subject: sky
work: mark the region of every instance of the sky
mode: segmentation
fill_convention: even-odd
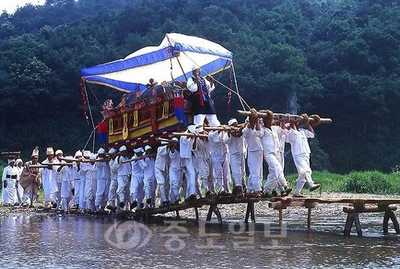
[[[22,7],[26,5],[27,3],[31,3],[34,5],[44,5],[46,1],[47,0],[0,0],[0,12],[1,14],[3,10],[6,10],[9,14],[13,14],[16,11],[17,7]]]

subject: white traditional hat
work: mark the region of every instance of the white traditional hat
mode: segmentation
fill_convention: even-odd
[[[54,151],[52,147],[47,147],[46,151],[46,155],[54,155]]]
[[[233,118],[228,121],[228,125],[231,126],[234,124],[237,124],[239,122],[234,118]]]
[[[108,152],[110,154],[118,153],[117,152],[115,148],[114,148],[110,148]]]
[[[149,145],[146,145],[144,149],[146,151],[150,149],[151,149],[153,148]]]
[[[196,125],[195,130],[196,132],[200,133],[204,131],[203,125]]]
[[[85,150],[84,152],[83,150],[83,156],[87,158],[90,157],[91,152],[89,150]]]
[[[91,152],[89,160],[90,159],[91,160],[95,160],[96,159],[96,155],[92,153]]]
[[[174,137],[173,136],[172,141],[178,142],[180,140],[176,137]]]
[[[192,72],[198,69],[200,69],[200,67],[196,65],[193,65],[192,68]]]
[[[128,150],[126,149],[128,148],[124,145],[122,145],[119,149],[120,152]]]
[[[31,157],[37,156],[38,158],[39,154],[39,148],[37,147],[35,147],[32,152]]]
[[[103,148],[99,148],[98,152],[96,153],[101,154],[105,154],[105,150]]]
[[[143,148],[141,147],[136,148],[134,149],[134,153],[137,153],[144,152]]]
[[[60,150],[56,150],[55,155],[63,154],[63,151],[59,149]]]
[[[75,158],[80,157],[84,156],[83,155],[81,151],[80,150],[76,151],[76,152],[74,156]]]
[[[167,145],[169,143],[166,141],[161,141],[161,145]]]
[[[16,161],[14,160],[16,159],[8,159],[8,164],[9,164]]]
[[[187,128],[188,131],[192,133],[196,133],[196,125],[192,124],[193,125],[189,125]]]
[[[19,163],[23,163],[22,159],[18,158],[15,162],[15,165],[18,165]]]

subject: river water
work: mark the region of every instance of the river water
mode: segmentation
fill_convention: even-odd
[[[0,218],[1,235],[0,240],[0,268],[181,268],[360,268],[400,268],[400,237],[391,229],[389,236],[382,236],[382,215],[370,215],[362,219],[364,237],[358,237],[353,233],[348,237],[342,236],[345,216],[339,215],[313,219],[312,232],[307,234],[306,218],[293,216],[284,219],[283,227],[280,231],[277,226],[277,219],[263,216],[257,219],[257,223],[246,225],[239,219],[227,219],[222,225],[210,224],[201,221],[197,224],[191,219],[176,220],[175,218],[160,219],[150,222],[140,222],[132,220],[122,220],[109,217],[88,217],[62,214],[49,216],[17,216]]]

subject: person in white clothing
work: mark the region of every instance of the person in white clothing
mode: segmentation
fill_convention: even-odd
[[[8,159],[8,165],[4,168],[2,176],[3,189],[2,202],[3,205],[12,205],[17,204],[16,193],[17,184],[18,176],[18,170],[15,165],[15,159]]]
[[[245,195],[251,197],[261,197],[262,168],[263,160],[263,149],[261,139],[263,135],[263,130],[261,129],[259,120],[255,109],[250,109],[251,115],[246,126],[242,132],[248,146],[247,159],[247,163],[249,170],[249,174],[247,187]]]
[[[131,210],[135,208],[139,209],[144,207],[143,200],[145,196],[144,185],[144,173],[143,166],[140,161],[141,155],[142,157],[144,153],[144,149],[141,147],[139,147],[134,149],[134,154],[133,159],[138,159],[136,160],[131,161],[131,174],[132,172],[130,187],[130,195],[131,203],[130,208]]]
[[[72,156],[67,156],[64,158],[69,160],[67,161],[63,160],[59,163],[61,163],[60,169],[58,173],[60,174],[61,186],[60,190],[61,202],[61,208],[62,212],[67,212],[68,210],[68,206],[71,196],[71,185],[73,180],[72,175],[72,166],[70,166],[64,165],[68,163],[72,164]]]
[[[46,168],[40,168],[39,171],[41,174],[44,193],[44,207],[47,208],[50,206],[50,203],[54,202],[53,198],[51,195],[51,189],[53,177],[53,170],[51,166],[50,166]],[[46,152],[47,158],[41,163],[45,165],[53,163],[54,159],[54,151],[52,147],[47,147]]]
[[[169,198],[167,196],[167,185],[169,185],[168,173],[169,163],[169,157],[168,159],[169,151],[168,142],[166,141],[161,141],[161,145],[157,148],[157,152],[155,161],[154,168],[155,177],[157,185],[157,188],[160,194],[160,207],[163,207],[168,206],[169,202]]]
[[[110,173],[110,185],[108,195],[107,209],[114,211],[116,210],[116,206],[119,202],[118,200],[117,189],[118,185],[117,176],[118,168],[118,164],[116,161],[117,153],[116,149],[112,148],[108,151],[110,158],[110,160],[108,164],[109,165]]]
[[[208,138],[200,137],[196,137],[194,141],[193,148],[192,150],[194,155],[196,174],[198,179],[196,183],[200,182],[205,191],[205,197],[210,195],[215,194],[214,178],[212,169],[211,160],[210,148]],[[202,128],[203,127],[199,127],[195,130],[200,134],[207,135]]]
[[[78,209],[79,207],[79,196],[81,185],[81,181],[80,183],[81,178],[80,171],[81,162],[79,160],[78,162],[74,161],[72,166],[72,170],[73,186],[73,203],[75,208]],[[75,152],[74,159],[81,160],[82,160],[83,156],[82,152],[79,150]]]
[[[227,171],[224,168],[224,163],[226,162],[228,151],[227,142],[228,136],[226,131],[218,130],[216,131],[210,131],[208,135],[212,166],[216,182],[216,188],[219,195],[223,195],[229,193],[229,189],[226,188],[229,184],[227,181],[228,177],[223,173]]]
[[[243,128],[235,130],[230,130],[228,133],[227,143],[229,151],[230,158],[230,170],[232,175],[234,187],[233,188],[233,194],[240,197],[243,193],[243,178],[245,174],[245,169],[244,171],[245,163],[244,165],[245,159],[245,152],[246,154],[245,145],[245,140],[242,132]],[[228,126],[233,127],[238,126],[238,122],[235,118],[228,120]]]
[[[62,167],[58,164],[61,164],[63,156],[63,151],[59,149],[57,150],[56,150],[52,168],[53,168],[53,177],[51,183],[51,194],[53,197],[54,201],[53,208],[55,208],[58,210],[62,209],[61,208],[61,176],[60,172]]]
[[[20,184],[19,179],[22,173],[23,169],[23,163],[22,159],[18,158],[15,162],[15,165],[18,170],[18,177],[16,191],[16,200],[19,205],[22,205],[22,200],[24,192],[23,188]]]
[[[146,207],[155,207],[155,198],[156,200],[155,194],[156,186],[154,170],[155,163],[155,159],[153,155],[152,148],[150,145],[146,145],[144,149],[145,151],[145,156],[149,156],[142,159],[139,162],[143,169],[143,175],[144,189],[146,201]]]
[[[200,76],[201,71],[199,67],[195,66],[192,69],[193,76],[187,80],[187,87],[190,92],[192,92],[192,108],[194,115],[193,121],[194,125],[203,125],[206,118],[210,126],[219,126],[220,123],[217,117],[215,108],[213,100],[211,98],[211,92],[215,89],[214,80],[211,76],[207,76],[209,80]]]
[[[303,116],[306,120],[307,129],[299,128],[300,122],[290,122],[290,129],[286,137],[287,141],[291,146],[291,150],[293,158],[296,168],[298,172],[298,177],[296,183],[296,188],[293,197],[303,197],[301,191],[307,181],[311,192],[317,189],[322,185],[314,183],[311,176],[312,172],[310,165],[310,155],[311,151],[308,142],[308,138],[314,138],[314,131],[307,118],[304,114]]]
[[[84,162],[81,162],[80,165],[79,173],[80,177],[79,198],[79,210],[83,213],[86,208],[86,189],[85,191],[86,185],[86,179],[89,172],[91,173],[91,165],[86,161],[89,161],[92,154],[89,150],[84,150],[83,153],[83,158]],[[89,186],[90,185],[91,187],[91,184],[87,185]],[[90,179],[91,181],[91,176]]]
[[[105,158],[105,151],[103,148],[99,148],[98,152],[98,156],[96,160],[97,184],[95,198],[95,210],[99,212],[103,212],[105,208],[107,200],[105,199],[108,195],[108,191],[107,186],[109,187],[110,176],[110,172],[108,163],[106,159]],[[107,196],[106,195],[107,192]]]
[[[263,129],[263,135],[261,139],[263,147],[264,158],[268,165],[269,172],[267,176],[266,182],[263,189],[264,193],[263,194],[264,197],[277,196],[275,189],[276,185],[280,188],[281,196],[287,196],[291,192],[291,188],[288,188],[286,179],[283,172],[283,169],[279,160],[280,143],[279,138],[283,132],[288,132],[280,126],[272,125],[273,119],[273,113],[269,110],[265,110],[265,113],[269,116],[262,119],[263,125],[261,128]],[[286,124],[283,121],[282,125]]]
[[[124,144],[119,149],[119,154],[120,154],[117,158],[118,168],[117,175],[118,185],[117,192],[119,199],[119,209],[122,210],[129,201],[129,175],[130,177],[132,171],[131,164],[129,161],[127,148]]]
[[[89,213],[96,211],[95,204],[95,196],[97,184],[97,169],[95,159],[96,161],[96,155],[93,153],[91,153],[89,159],[90,162],[86,163],[86,164],[85,168],[81,167],[86,171],[85,184],[85,211]]]
[[[180,152],[179,150],[181,161],[181,167],[184,174],[185,175],[186,185],[185,201],[192,201],[197,199],[196,177],[195,166],[193,158],[192,147],[193,149],[194,138],[189,136],[181,136],[180,139]],[[189,125],[186,132],[195,133],[196,125]]]
[[[170,187],[170,201],[174,203],[175,204],[179,204],[180,200],[180,187],[181,189],[183,171],[181,166],[181,162],[180,153],[178,149],[179,147],[179,142],[178,138],[174,137],[170,146],[169,157],[170,167],[169,171]]]

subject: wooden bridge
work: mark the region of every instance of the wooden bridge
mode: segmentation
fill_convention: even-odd
[[[173,204],[159,208],[146,208],[122,213],[124,217],[131,218],[143,218],[147,219],[154,215],[161,214],[165,214],[171,212],[176,212],[176,216],[179,218],[179,211],[185,210],[193,208],[195,212],[196,221],[199,222],[198,208],[205,206],[209,207],[206,221],[211,221],[213,213],[217,218],[219,223],[222,223],[222,217],[218,206],[224,204],[232,204],[243,203],[247,204],[246,214],[244,220],[247,224],[250,218],[252,222],[256,221],[254,206],[255,203],[268,203],[268,207],[279,211],[279,225],[282,226],[283,215],[283,211],[289,207],[303,207],[308,209],[307,222],[308,232],[311,232],[312,210],[319,204],[345,204],[342,211],[347,214],[347,219],[344,228],[344,235],[350,235],[354,223],[358,236],[362,236],[362,230],[359,215],[363,213],[376,212],[384,212],[383,221],[383,234],[388,235],[389,219],[392,221],[396,233],[400,234],[399,223],[394,212],[397,210],[397,204],[400,204],[400,199],[377,199],[345,198],[309,198],[289,197],[258,198],[227,196],[217,196],[215,195],[175,205]]]

